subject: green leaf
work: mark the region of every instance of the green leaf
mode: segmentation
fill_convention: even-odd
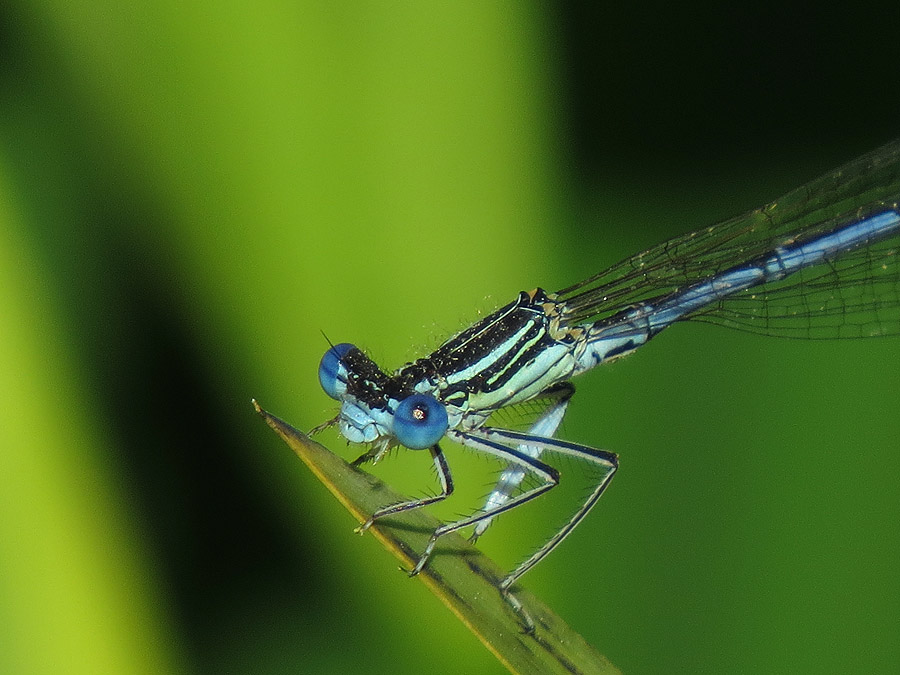
[[[521,621],[498,591],[498,584],[505,574],[495,563],[462,537],[452,533],[441,538],[436,553],[418,576],[512,673],[593,673],[609,675],[619,671],[548,608],[527,591],[519,589],[514,593],[536,625],[533,635],[525,632]],[[285,441],[341,503],[362,523],[376,508],[406,500],[379,479],[358,469],[283,421],[269,414],[254,399],[253,406],[272,429]],[[369,531],[410,570],[432,533],[441,523],[421,508],[393,516],[372,526]]]

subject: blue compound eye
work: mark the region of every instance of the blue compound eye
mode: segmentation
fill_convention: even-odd
[[[340,343],[329,348],[323,356],[320,362],[318,373],[320,384],[327,395],[338,401],[346,390],[347,382],[347,370],[342,361],[343,357],[356,346],[349,343]]]
[[[432,396],[414,393],[399,403],[393,417],[393,431],[398,441],[403,445],[411,449],[423,449],[431,447],[441,439],[448,427],[448,416],[445,407]]]

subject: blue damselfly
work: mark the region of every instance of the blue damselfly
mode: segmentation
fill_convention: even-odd
[[[348,441],[370,445],[357,462],[380,460],[394,446],[430,451],[440,484],[439,494],[387,506],[376,511],[359,530],[364,531],[380,518],[439,502],[454,492],[450,470],[438,442],[445,438],[500,459],[507,466],[478,512],[437,528],[410,574],[421,572],[441,535],[472,526],[472,539],[482,535],[493,518],[550,490],[559,482],[559,472],[541,458],[546,453],[573,456],[597,468],[597,479],[590,495],[557,533],[499,583],[500,591],[519,612],[522,608],[510,591],[514,583],[565,538],[600,498],[618,467],[615,453],[554,438],[575,390],[570,380],[586,370],[631,353],[676,321],[703,321],[760,334],[815,339],[900,335],[900,141],[895,141],[744,215],[671,240],[625,260],[592,277],[551,294],[539,288],[521,293],[515,300],[445,342],[431,354],[387,374],[360,350],[347,342],[330,347],[321,360],[318,377],[325,392],[342,404],[338,415],[319,428],[336,424]],[[542,413],[525,433],[491,425],[490,417],[501,408],[532,401],[542,403]]]

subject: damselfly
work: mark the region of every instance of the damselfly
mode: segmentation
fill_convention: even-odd
[[[500,459],[506,467],[480,510],[436,529],[410,574],[421,572],[442,535],[472,526],[472,539],[481,535],[495,516],[532,500],[559,484],[559,472],[541,459],[545,452],[571,456],[597,467],[597,479],[589,496],[557,533],[501,581],[498,588],[516,610],[522,610],[509,588],[566,537],[600,498],[618,467],[615,453],[554,438],[575,390],[570,380],[583,372],[630,353],[677,321],[697,320],[766,335],[816,339],[900,335],[900,141],[895,141],[747,214],[671,240],[625,260],[592,277],[551,294],[539,288],[519,294],[515,300],[442,344],[436,351],[388,375],[359,349],[345,342],[328,348],[319,365],[319,380],[326,394],[342,403],[338,416],[321,426],[336,424],[349,442],[369,444],[369,450],[356,461],[378,461],[395,445],[430,452],[440,485],[439,494],[386,506],[376,511],[359,530],[364,531],[381,518],[438,502],[453,493],[451,473],[439,443],[444,438]],[[542,402],[542,413],[525,433],[489,424],[490,416],[501,408],[531,401]]]

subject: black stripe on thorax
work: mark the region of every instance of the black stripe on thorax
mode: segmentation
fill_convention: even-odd
[[[431,370],[439,379],[446,379],[490,356],[496,357],[485,368],[466,380],[451,385],[441,392],[445,401],[458,392],[491,391],[503,386],[522,367],[548,347],[556,342],[548,333],[549,318],[545,308],[550,300],[541,288],[530,292],[521,292],[516,300],[483,319],[445,343],[432,354],[409,367],[416,369]],[[498,353],[502,345],[519,333],[523,333],[510,348]],[[522,352],[522,346],[529,343],[533,343]]]

